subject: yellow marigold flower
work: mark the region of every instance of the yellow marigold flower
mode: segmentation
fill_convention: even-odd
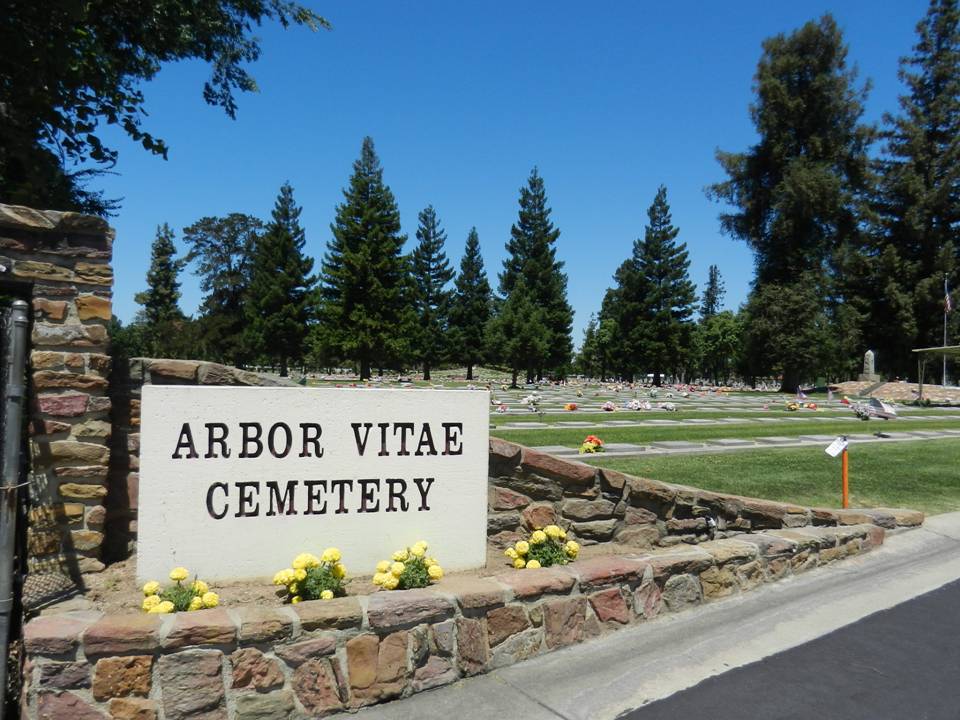
[[[523,569],[526,564],[525,560],[521,558],[516,558],[513,563],[514,568],[519,569]]]
[[[399,584],[399,578],[391,574],[392,575],[388,575],[383,584],[383,587],[388,590],[393,590],[397,588]]]
[[[291,597],[291,602],[292,604],[296,604],[302,601],[302,598],[298,595]]]
[[[410,554],[416,557],[423,557],[426,551],[425,547],[420,546],[415,544],[410,550]]]
[[[558,539],[561,533],[561,529],[555,525],[549,525],[544,528],[545,535],[552,539]]]
[[[321,563],[320,559],[316,556],[312,554],[307,554],[307,561],[305,565],[305,569],[313,568],[314,567],[318,567]]]
[[[424,563],[428,568],[430,567],[438,564],[438,561],[433,557],[427,557],[424,562]]]
[[[572,540],[566,543],[564,548],[566,553],[572,558],[576,557],[578,553],[580,548],[579,544]]]
[[[372,579],[373,584],[380,586],[382,586],[387,577],[391,577],[390,572],[381,573],[377,572],[379,573],[375,573]]]
[[[302,553],[295,557],[292,563],[292,567],[294,570],[303,569],[305,568],[308,560],[306,553]]]
[[[321,562],[328,563],[337,563],[341,558],[341,554],[340,550],[334,547],[332,547],[324,550],[321,556]]]
[[[142,589],[145,596],[150,596],[158,594],[161,588],[160,583],[156,581],[150,581],[144,585]]]
[[[218,606],[219,602],[219,597],[217,593],[212,592],[208,592],[203,595],[201,599],[205,608],[213,608]]]
[[[422,540],[418,540],[414,545],[414,547],[422,547],[425,552],[428,547],[428,543],[426,541]]]
[[[385,560],[377,563],[376,568],[377,573],[387,573],[390,568],[390,562]]]
[[[331,590],[328,589],[321,591],[320,598],[322,600],[329,600],[334,598],[334,594]]]
[[[338,562],[333,567],[331,572],[335,578],[342,579],[346,574],[346,569],[343,564]]]
[[[299,582],[304,580],[308,574],[304,568],[294,570],[294,576],[295,580]]]
[[[174,612],[175,608],[174,603],[170,601],[163,601],[158,604],[154,610],[159,613],[166,614]]]
[[[408,558],[408,553],[406,549],[402,549],[404,550],[399,550],[393,553],[392,559],[396,562],[406,562]]]
[[[179,582],[186,579],[189,575],[189,571],[185,568],[181,567],[177,567],[170,571],[169,576],[171,580]]]
[[[190,611],[195,611],[199,610],[203,608],[203,602],[201,597],[194,596],[191,600],[188,609]]]
[[[428,568],[428,574],[431,579],[438,580],[442,578],[444,574],[442,568],[438,565],[433,565]]]
[[[515,548],[516,552],[520,555],[526,555],[529,551],[529,543],[522,540],[516,543]]]
[[[537,544],[541,544],[546,541],[547,537],[546,533],[541,530],[535,530],[530,537],[530,543],[535,545]]]
[[[540,562],[535,559],[532,559],[527,562],[526,567],[528,569],[533,569],[540,568],[541,566]]]
[[[144,598],[142,605],[142,609],[145,611],[149,611],[153,608],[160,604],[161,598],[156,594],[150,594]]]
[[[278,571],[273,577],[272,583],[275,585],[282,585],[286,584],[284,581],[284,571]]]
[[[566,531],[561,528],[560,530],[559,539],[562,540],[566,539]]]
[[[191,586],[191,590],[197,595],[202,595],[209,591],[209,587],[207,583],[198,579],[193,582]]]
[[[295,594],[297,593],[299,588],[297,583],[290,583],[288,587],[288,590],[290,594]]]
[[[517,550],[513,548],[507,548],[504,552],[505,556],[513,560],[518,558],[519,554]]]
[[[405,565],[401,562],[394,562],[390,568],[390,572],[392,576],[399,578],[405,569]]]

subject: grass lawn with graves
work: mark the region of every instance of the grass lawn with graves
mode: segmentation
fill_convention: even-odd
[[[606,459],[601,456],[589,456],[588,462],[627,473],[709,490],[813,506],[840,507],[840,459],[827,456],[821,447],[781,448],[694,455],[670,455]],[[849,478],[852,507],[902,507],[920,510],[930,514],[960,510],[960,439],[852,445],[849,454]]]

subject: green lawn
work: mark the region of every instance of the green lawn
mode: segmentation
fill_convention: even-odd
[[[840,507],[840,460],[826,455],[821,448],[806,448],[789,448],[696,455],[653,456],[646,458],[590,459],[591,463],[628,473],[710,490],[815,506]],[[927,441],[855,445],[849,451],[851,506],[874,507],[905,507],[935,513],[960,510],[960,440],[933,440]]]
[[[571,411],[555,413],[543,413],[542,417],[536,413],[531,412],[506,414],[491,414],[491,423],[498,426],[507,423],[543,422],[547,423],[568,422],[582,422],[601,423],[613,420],[647,421],[652,420],[662,420],[715,419],[723,417],[733,417],[746,420],[755,418],[791,416],[798,417],[851,417],[853,412],[848,408],[834,408],[815,411],[787,411],[784,406],[774,406],[769,410],[726,410],[722,408],[715,412],[681,409],[675,412],[657,411],[626,411],[620,410],[610,413],[585,413],[577,411]],[[944,415],[960,418],[960,414],[943,412]],[[922,414],[939,414],[936,410]]]
[[[514,430],[501,428],[491,429],[491,434],[502,439],[528,446],[561,445],[571,447],[578,447],[586,434],[593,432],[606,442],[643,444],[659,440],[681,440],[696,441],[723,438],[754,438],[768,436],[835,435],[884,431],[900,431],[960,428],[960,417],[950,415],[938,420],[894,421],[872,420],[868,422],[818,422],[762,424],[729,424],[680,427],[676,426],[599,428],[545,429]]]

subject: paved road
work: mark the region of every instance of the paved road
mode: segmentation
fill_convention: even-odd
[[[960,716],[960,580],[862,620],[804,645],[712,678],[668,698],[621,716],[622,720],[671,720],[708,715],[713,720],[742,720],[747,717],[777,720],[817,718],[851,720],[957,720]]]

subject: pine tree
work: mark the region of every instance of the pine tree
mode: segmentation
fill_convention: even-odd
[[[689,278],[689,260],[685,243],[675,242],[680,230],[673,225],[665,187],[661,185],[648,212],[649,223],[646,227],[643,242],[635,245],[634,262],[646,292],[641,301],[641,321],[638,328],[643,359],[648,369],[654,373],[654,385],[659,385],[665,372],[679,369],[690,343],[691,321],[696,299],[695,288]]]
[[[313,260],[303,254],[305,234],[298,220],[302,209],[296,205],[291,184],[285,183],[281,188],[265,233],[256,244],[250,283],[246,304],[249,333],[252,347],[278,365],[282,377],[287,376],[290,362],[303,358],[312,301],[311,292],[316,279],[310,274],[313,268]]]
[[[460,271],[455,280],[455,288],[450,315],[452,358],[457,361],[466,365],[466,380],[473,380],[473,367],[481,362],[485,355],[486,343],[485,330],[491,314],[491,291],[480,252],[479,239],[475,226],[468,235],[464,254],[461,260]]]
[[[844,299],[836,283],[835,257],[847,246],[858,246],[869,178],[867,149],[874,131],[860,122],[867,90],[855,88],[856,71],[848,69],[842,34],[830,14],[808,23],[790,35],[778,35],[765,41],[755,80],[757,99],[750,111],[760,140],[744,153],[719,152],[717,157],[730,179],[712,187],[712,195],[737,209],[721,215],[721,226],[726,233],[745,241],[755,254],[756,270],[753,294],[769,299],[776,296],[765,289],[774,286],[790,297],[807,299],[812,291],[817,293],[817,305],[835,314]],[[762,336],[753,323],[747,323],[748,343],[753,349],[753,372],[761,375],[780,367],[783,390],[795,391],[800,381],[826,369],[790,352],[794,337],[814,338],[814,325],[800,327],[801,322],[813,323],[817,314],[806,312],[795,315],[769,312]],[[818,343],[837,329],[830,323]]]
[[[547,368],[561,373],[570,360],[572,352],[572,330],[573,312],[566,299],[567,277],[562,271],[563,262],[556,259],[556,242],[561,232],[550,221],[551,210],[547,205],[543,180],[535,167],[531,172],[526,186],[520,189],[518,222],[511,227],[511,237],[506,246],[509,255],[504,261],[504,269],[500,276],[500,294],[507,298],[521,277],[533,300],[542,311],[543,320],[546,324],[547,351],[539,363],[528,371],[528,380],[532,380],[535,374],[539,379]]]
[[[642,324],[646,300],[649,291],[639,271],[640,241],[635,240],[632,255],[619,266],[613,277],[615,285],[606,291],[601,307],[598,334],[605,328],[610,332],[606,356],[609,363],[604,369],[612,369],[616,375],[629,381],[633,381],[637,372],[641,371],[645,360],[644,353]]]
[[[175,260],[176,250],[174,243],[174,234],[168,224],[164,224],[158,227],[156,236],[151,247],[151,262],[146,276],[147,290],[136,294],[135,301],[143,307],[142,314],[143,320],[148,327],[154,327],[171,321],[183,319],[183,314],[178,305],[180,295],[178,275],[182,267],[182,261]]]
[[[244,307],[248,295],[254,261],[253,253],[264,228],[263,223],[257,218],[239,213],[232,213],[224,217],[204,217],[183,230],[183,239],[191,248],[186,257],[187,262],[196,262],[196,274],[200,276],[200,287],[205,294],[201,304],[199,321],[203,342],[203,358],[240,366],[254,359],[246,335],[247,319]]]
[[[419,223],[416,236],[419,242],[411,255],[411,268],[414,291],[413,300],[418,322],[418,332],[416,338],[416,355],[422,363],[424,381],[431,379],[431,368],[446,355],[447,346],[445,341],[452,294],[446,287],[453,277],[453,271],[444,252],[446,233],[440,226],[435,210],[430,205],[418,215]]]
[[[708,270],[708,278],[706,286],[704,290],[700,310],[700,316],[704,319],[714,316],[719,312],[722,305],[725,294],[725,286],[722,279],[717,265],[711,264]]]
[[[957,264],[960,259],[960,116],[960,11],[957,0],[931,0],[926,16],[917,25],[918,40],[911,55],[901,58],[899,76],[908,92],[900,97],[900,114],[885,116],[885,152],[878,169],[881,175],[880,208],[883,238],[875,253],[871,283],[883,285],[889,294],[872,292],[867,329],[870,339],[878,345],[878,361],[898,375],[912,374],[915,369],[910,347],[941,345],[943,328],[944,277],[949,277],[952,288],[958,284]],[[910,295],[909,308],[903,300]],[[886,274],[895,269],[897,276]]]
[[[519,372],[525,371],[528,382],[536,370],[544,361],[550,350],[549,345],[551,337],[545,311],[538,303],[535,293],[528,288],[524,277],[520,276],[516,280],[510,293],[502,303],[498,313],[490,321],[487,334],[491,347],[490,354],[501,360],[512,370],[512,386],[516,388]]]
[[[321,322],[318,327],[318,342],[328,354],[358,362],[362,379],[370,378],[372,364],[399,363],[409,350],[408,340],[414,320],[409,299],[410,291],[408,262],[401,252],[407,237],[401,233],[400,216],[393,194],[383,181],[382,171],[371,137],[363,140],[360,158],[354,163],[349,185],[344,191],[344,202],[338,206],[322,267]]]

